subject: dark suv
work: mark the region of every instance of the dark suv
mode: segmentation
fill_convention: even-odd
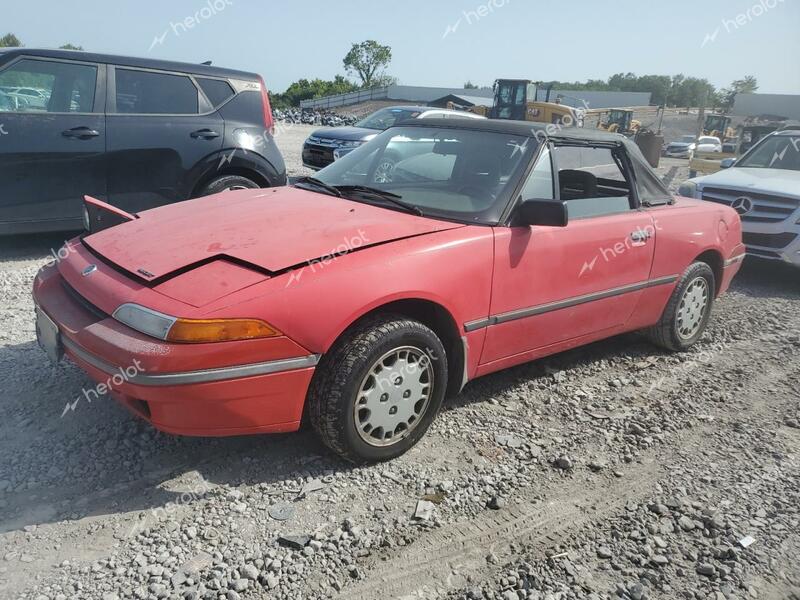
[[[0,235],[82,228],[82,196],[88,194],[131,212],[231,189],[278,186],[286,183],[285,163],[272,137],[273,119],[265,85],[260,75],[209,66],[97,54],[76,51],[11,48],[0,52]]]

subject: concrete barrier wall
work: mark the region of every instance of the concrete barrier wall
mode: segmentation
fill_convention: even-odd
[[[750,116],[755,117],[765,115],[771,115],[784,117],[788,119],[800,120],[800,95],[778,94],[750,94],[740,93],[736,95],[732,114],[738,116]]]
[[[323,110],[338,107],[352,105],[371,100],[395,100],[399,102],[424,104],[450,94],[493,98],[493,89],[474,89],[397,85],[392,85],[387,87],[372,88],[349,93],[302,101],[301,108]],[[560,97],[563,104],[576,107],[595,108],[603,108],[637,106],[647,106],[650,102],[651,94],[642,92],[617,92],[562,90],[551,90],[551,102]],[[544,89],[539,89],[538,100],[544,100],[546,93]]]

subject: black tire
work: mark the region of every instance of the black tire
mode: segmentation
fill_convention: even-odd
[[[644,332],[650,341],[671,351],[686,351],[700,339],[705,331],[711,314],[716,293],[715,275],[710,266],[702,262],[694,262],[684,273],[678,282],[658,323]],[[703,308],[699,319],[690,320],[695,326],[689,328],[682,327],[683,321],[681,316],[688,290],[693,286],[700,286],[698,279],[704,279],[707,292],[707,302]]]
[[[366,319],[346,332],[321,359],[311,384],[307,400],[309,420],[324,444],[346,460],[356,463],[366,463],[386,460],[399,456],[416,444],[426,432],[439,410],[445,394],[448,375],[447,357],[442,343],[433,331],[421,323],[401,315],[385,314]],[[413,348],[428,357],[432,378],[426,406],[408,429],[397,434],[397,439],[386,445],[374,445],[365,441],[356,420],[356,404],[362,384],[366,382],[376,363],[387,354],[403,348]]]
[[[245,177],[237,175],[225,175],[213,179],[203,186],[196,197],[201,197],[210,195],[233,189],[255,189],[260,187],[258,183]]]

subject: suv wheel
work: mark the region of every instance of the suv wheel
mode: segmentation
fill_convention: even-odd
[[[197,195],[197,197],[207,196],[213,194],[225,191],[229,191],[245,189],[253,189],[261,187],[257,183],[245,177],[236,175],[225,175],[213,179],[204,186]]]
[[[322,359],[310,387],[308,399],[310,421],[325,445],[347,460],[358,463],[386,460],[401,455],[417,443],[425,433],[438,412],[444,397],[447,380],[447,359],[443,345],[434,332],[421,323],[399,315],[382,315],[366,321],[345,334]]]

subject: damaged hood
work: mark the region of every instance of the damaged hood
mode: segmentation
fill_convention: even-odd
[[[100,256],[136,277],[146,281],[156,281],[218,259],[226,259],[257,268],[272,275],[310,261],[404,238],[456,228],[462,225],[427,218],[292,187],[231,191],[161,207],[140,213],[139,218],[85,237],[82,242]]]

